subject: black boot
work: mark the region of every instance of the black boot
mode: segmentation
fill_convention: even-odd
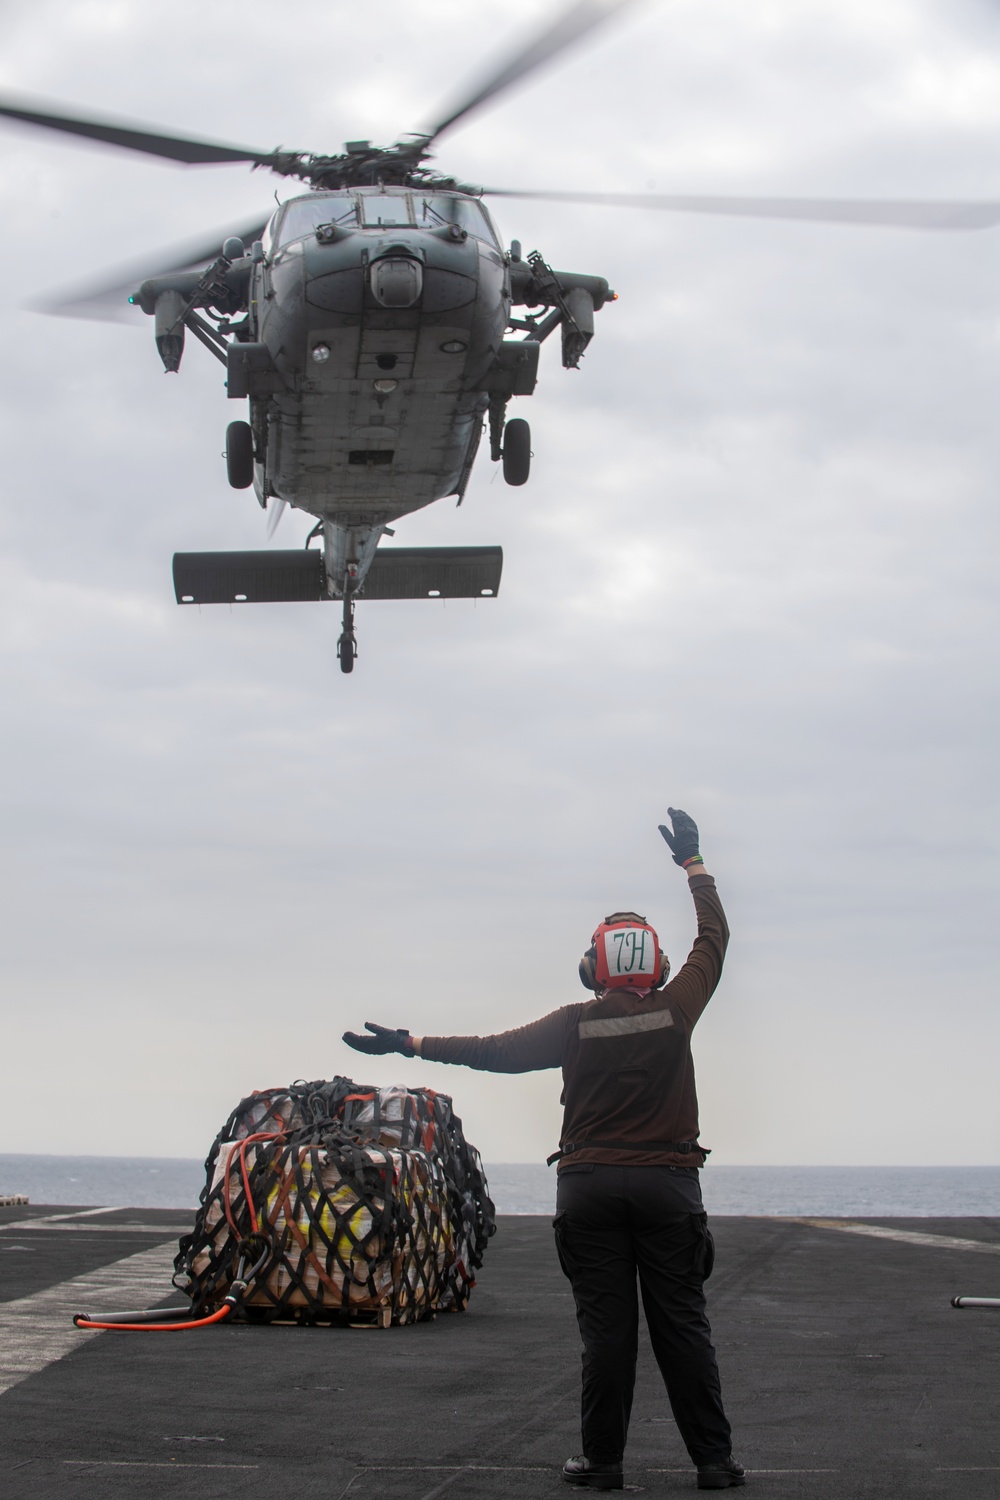
[[[619,1490],[623,1489],[623,1471],[621,1462],[604,1464],[592,1462],[582,1456],[567,1460],[562,1470],[562,1476],[566,1482],[579,1486],[597,1489]]]
[[[746,1484],[745,1470],[730,1454],[727,1458],[698,1465],[697,1472],[697,1488],[702,1489],[719,1489]]]

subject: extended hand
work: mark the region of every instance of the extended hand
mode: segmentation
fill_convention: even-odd
[[[671,849],[674,862],[680,866],[684,865],[685,861],[699,854],[699,835],[697,825],[687,813],[680,809],[667,808],[673,829],[669,830],[665,825],[659,825],[659,831]]]
[[[406,1028],[392,1029],[386,1028],[375,1023],[365,1022],[366,1029],[373,1035],[367,1036],[348,1031],[343,1034],[343,1041],[356,1050],[371,1055],[382,1055],[397,1052],[404,1055],[413,1056],[412,1038]]]

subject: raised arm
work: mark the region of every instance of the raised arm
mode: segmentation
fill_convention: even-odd
[[[670,808],[668,812],[673,827],[669,830],[663,825],[658,829],[672,851],[674,861],[686,871],[696,911],[698,927],[697,937],[688,958],[667,988],[671,1002],[676,1005],[690,1027],[694,1026],[718,985],[729,940],[729,929],[713,878],[707,872],[700,852],[698,827],[685,811]]]
[[[342,1039],[357,1050],[370,1054],[399,1052],[407,1056],[419,1056],[427,1060],[462,1065],[485,1071],[515,1073],[558,1067],[562,1064],[566,1035],[576,1020],[580,1007],[575,1005],[561,1008],[527,1025],[504,1033],[487,1036],[413,1037],[404,1027],[394,1031],[369,1022],[365,1026],[372,1035],[366,1036],[347,1031]]]

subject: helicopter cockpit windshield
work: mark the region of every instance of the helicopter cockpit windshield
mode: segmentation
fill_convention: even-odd
[[[351,227],[357,224],[357,210],[355,196],[349,193],[337,194],[313,195],[288,201],[285,205],[277,231],[277,246],[282,246],[313,233],[319,225],[331,223],[345,227]]]
[[[457,224],[472,236],[498,246],[499,242],[488,216],[479,202],[471,198],[447,195],[437,195],[420,197],[415,195],[416,221],[421,227],[434,228],[442,225]]]
[[[374,192],[373,191],[314,194],[286,201],[263,238],[267,253],[313,234],[320,225],[331,224],[350,229],[361,224],[366,228],[417,226],[426,230],[457,225],[473,237],[499,248],[499,240],[488,215],[478,200],[460,195]]]
[[[362,198],[364,222],[367,227],[394,226],[409,226],[412,222],[409,210],[409,194],[365,193]]]

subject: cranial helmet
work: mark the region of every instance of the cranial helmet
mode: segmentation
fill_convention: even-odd
[[[660,949],[656,932],[643,917],[633,912],[616,912],[606,917],[593,934],[590,946],[580,961],[579,970],[581,981],[585,987],[598,993],[620,988],[653,989],[663,986],[669,977],[670,967],[669,959]]]

